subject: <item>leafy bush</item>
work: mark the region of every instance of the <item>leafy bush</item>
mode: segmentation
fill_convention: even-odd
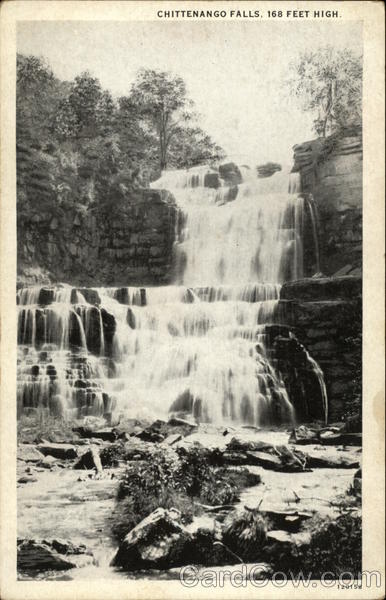
[[[312,528],[312,535],[310,544],[302,550],[300,557],[302,570],[313,573],[313,577],[318,578],[324,573],[331,572],[339,576],[340,573],[347,572],[357,575],[362,569],[362,530],[361,517],[356,513],[347,512],[340,515],[335,519],[328,517],[316,520]]]
[[[181,512],[183,522],[187,523],[192,520],[193,512],[193,504],[191,499],[187,496],[182,483],[176,476],[178,464],[178,458],[171,452],[156,450],[148,461],[138,461],[129,465],[126,470],[120,483],[118,491],[118,502],[113,517],[114,522],[112,529],[115,536],[120,542],[127,533],[143,519],[158,507],[162,507],[167,509],[176,508]]]
[[[261,477],[250,473],[245,469],[229,470],[219,464],[222,458],[219,452],[205,449],[200,446],[195,446],[190,449],[179,448],[177,453],[170,449],[155,449],[147,459],[129,464],[121,480],[118,491],[118,501],[114,516],[113,533],[120,541],[127,532],[158,507],[169,508],[177,508],[182,514],[182,520],[189,523],[194,515],[201,511],[200,504],[218,505],[233,503],[238,499],[240,488],[258,484]]]
[[[112,444],[102,449],[100,453],[101,462],[104,467],[114,467],[118,466],[119,461],[123,459],[124,455],[124,448],[122,444]]]
[[[231,513],[228,517],[224,527],[223,536],[223,542],[229,549],[244,561],[253,560],[258,560],[261,556],[263,547],[266,540],[267,522],[265,518],[256,510],[246,510],[238,515]]]

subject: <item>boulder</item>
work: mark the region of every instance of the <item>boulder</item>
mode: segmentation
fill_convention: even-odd
[[[112,350],[113,340],[116,329],[116,321],[114,315],[110,313],[106,310],[103,307],[100,311],[103,328],[103,332],[105,345],[105,353],[109,356],[111,356]]]
[[[316,444],[320,443],[319,438],[318,431],[314,429],[311,429],[303,425],[293,430],[292,431],[289,439],[289,443],[294,444],[306,445],[307,444]]]
[[[168,436],[167,436],[163,443],[164,444],[168,446],[170,446],[176,443],[182,439],[182,435],[180,434],[172,434]]]
[[[227,452],[235,452],[258,451],[269,451],[273,449],[273,445],[263,441],[259,440],[247,440],[237,437],[233,437],[227,445]]]
[[[361,469],[358,469],[354,475],[352,487],[354,495],[357,496],[361,496],[362,492],[362,473]]]
[[[163,441],[165,437],[161,434],[150,429],[144,429],[135,434],[135,436],[144,441],[146,441],[154,443],[158,443]]]
[[[151,455],[154,450],[154,446],[151,442],[143,441],[136,437],[131,437],[124,445],[123,453],[126,460],[137,460],[148,459]]]
[[[228,451],[230,452],[225,452],[222,454],[222,458],[225,464],[236,465],[244,465],[248,463],[248,457],[246,453],[237,451]]]
[[[312,517],[312,513],[310,512],[289,511],[269,510],[260,510],[260,512],[264,517],[268,519],[274,530],[284,530],[291,533],[299,531],[303,523]]]
[[[246,451],[247,460],[247,464],[252,465],[260,466],[267,469],[276,470],[280,471],[282,467],[282,463],[279,457],[270,454],[266,452],[256,451]]]
[[[80,458],[78,462],[74,465],[74,469],[95,469],[97,473],[101,473],[103,469],[101,459],[98,451],[96,448],[92,448],[84,453]]]
[[[307,466],[311,468],[345,468],[350,469],[359,467],[359,461],[347,456],[343,456],[327,452],[320,451],[320,449],[307,449],[307,452],[305,453],[306,461]]]
[[[36,463],[44,459],[44,454],[37,449],[36,446],[28,444],[19,444],[17,448],[17,459],[27,462],[32,462]]]
[[[313,300],[319,302],[323,300],[331,300],[335,301],[339,299],[345,300],[350,297],[355,298],[361,296],[362,288],[362,278],[348,275],[341,277],[311,278],[287,282],[285,282],[280,291],[280,299],[285,300],[293,300],[297,299],[303,302]]]
[[[306,458],[303,452],[300,451],[285,445],[279,445],[274,447],[274,452],[279,458],[281,462],[282,466],[282,471],[289,472],[299,472],[307,470],[306,466]]]
[[[194,422],[186,420],[181,418],[175,417],[171,417],[168,422],[168,425],[172,427],[181,427],[186,428],[192,431],[193,430],[197,428],[197,424]]]
[[[82,545],[76,546],[68,542],[61,540],[56,540],[50,541],[44,540],[20,539],[17,543],[17,564],[18,570],[24,571],[66,570],[94,563],[94,559],[91,553],[87,551],[86,547]]]
[[[101,302],[101,301],[98,291],[93,289],[87,288],[76,288],[76,290],[72,290],[72,292],[77,291],[81,293],[85,299],[87,303],[93,305],[102,303]],[[71,293],[71,301],[74,302],[75,300],[75,294]]]
[[[171,567],[189,563],[188,549],[192,536],[181,523],[181,513],[174,509],[167,510],[159,507],[149,515],[127,534],[120,546],[111,564],[129,571],[145,568],[166,569]]]
[[[236,185],[242,183],[242,176],[239,167],[233,162],[229,162],[219,166],[219,172],[220,176],[224,181],[226,185]]]
[[[219,177],[218,173],[214,172],[210,172],[212,173],[206,173],[204,177],[204,187],[212,188],[217,189],[220,185]]]
[[[362,434],[360,433],[342,433],[340,437],[340,443],[344,445],[351,446],[362,446]]]
[[[65,460],[70,459],[74,459],[78,457],[78,452],[77,448],[73,445],[69,444],[61,444],[45,443],[47,442],[37,445],[38,450],[45,456],[49,455],[59,459]]]
[[[53,456],[49,455],[45,456],[44,456],[42,460],[39,462],[39,466],[40,466],[47,469],[52,467],[55,463],[56,464],[58,459]]]
[[[306,462],[304,454],[298,450],[287,446],[277,446],[258,440],[244,440],[241,438],[234,437],[227,446],[227,450],[223,455],[224,462],[236,464],[247,464],[259,466],[269,469],[287,472],[297,472],[304,471],[306,466]]]
[[[281,171],[282,169],[281,165],[277,163],[271,162],[269,162],[262,165],[259,165],[256,167],[259,179],[260,178],[266,178],[271,176],[278,171]]]
[[[298,535],[296,536],[287,531],[283,530],[272,530],[267,533],[267,541],[272,543],[276,546],[276,543],[284,549],[288,549],[290,553],[294,546],[298,547],[309,544],[311,539],[311,533],[307,531],[303,531]]]
[[[22,484],[37,482],[38,481],[37,478],[36,478],[32,476],[23,476],[19,478],[18,477],[17,483]]]
[[[341,434],[337,432],[329,430],[318,433],[320,434],[319,435],[319,439],[321,444],[326,445],[336,445],[341,443]]]
[[[81,426],[77,427],[73,427],[73,431],[78,433],[81,437],[91,439],[89,438],[94,438],[109,442],[114,442],[118,437],[118,432],[113,428],[98,429],[94,430],[91,426]]]
[[[55,290],[52,288],[41,288],[39,293],[38,304],[43,306],[51,304],[54,300],[55,294]]]

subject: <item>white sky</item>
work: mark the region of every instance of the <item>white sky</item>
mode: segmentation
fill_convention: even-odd
[[[361,45],[361,26],[358,22],[310,21],[272,23],[265,21],[218,22],[201,20],[194,22],[164,20],[155,22],[118,22],[34,21],[18,23],[18,52],[46,57],[56,76],[64,80],[70,80],[85,69],[91,71],[114,96],[127,94],[139,68],[146,67],[172,71],[183,78],[201,116],[199,123],[230,155],[254,164],[270,160],[290,164],[293,145],[315,137],[311,130],[312,118],[302,113],[293,99],[289,98],[283,82],[288,72],[288,65],[303,49],[314,49],[329,44],[338,47],[348,47],[359,50]]]

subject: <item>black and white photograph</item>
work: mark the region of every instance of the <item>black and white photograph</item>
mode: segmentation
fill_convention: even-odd
[[[322,585],[319,599],[340,589],[365,590],[374,599],[384,585],[378,570],[364,575],[362,498],[363,364],[363,162],[366,149],[363,143],[363,19],[341,19],[342,3],[204,3],[151,2],[151,20],[94,19],[91,7],[88,19],[29,19],[16,21],[15,102],[17,279],[16,290],[17,362],[15,388],[16,543],[17,582],[93,582],[161,582],[179,594],[219,593],[224,583],[236,588],[249,584],[260,595],[269,583],[279,599],[284,586],[300,579],[304,589]]]

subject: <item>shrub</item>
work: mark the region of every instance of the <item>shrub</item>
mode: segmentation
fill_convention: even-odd
[[[340,573],[347,572],[357,575],[362,569],[362,536],[361,517],[356,513],[347,512],[340,515],[336,518],[327,517],[322,520],[320,518],[314,522],[312,529],[312,535],[310,544],[302,550],[300,558],[302,570],[312,573],[314,578],[319,578],[323,573],[332,572],[338,577]]]
[[[175,508],[181,512],[182,518],[182,523],[187,524],[193,520],[193,514],[196,513],[192,500],[183,493],[166,487],[159,489],[155,495],[150,495],[143,490],[140,486],[135,485],[130,494],[118,502],[113,514],[113,522],[112,531],[118,542],[121,542],[130,530],[132,529],[153,511],[160,507],[167,509]]]
[[[222,460],[222,455],[217,449],[213,450],[203,448],[200,446],[194,446],[188,450],[184,448],[180,448],[178,452],[181,461],[178,476],[187,494],[200,500],[200,502],[211,505],[228,504],[237,500],[239,496],[239,492],[241,488],[258,484],[260,481],[260,477],[250,473],[247,469],[231,470],[221,466]]]
[[[181,512],[183,522],[187,523],[192,520],[193,512],[193,502],[186,494],[183,484],[176,476],[179,464],[178,458],[173,451],[160,450],[156,449],[147,461],[137,461],[129,464],[121,480],[118,491],[118,502],[113,516],[114,522],[112,529],[116,538],[121,541],[129,531],[159,506],[167,509],[176,508]]]
[[[266,539],[267,525],[266,519],[256,510],[246,510],[238,515],[231,513],[226,520],[223,533],[223,542],[227,547],[244,561],[253,560],[258,560],[261,556],[263,547]]]
[[[158,507],[169,508],[177,508],[182,514],[182,522],[190,522],[194,514],[198,513],[201,509],[199,504],[219,505],[233,503],[238,499],[240,488],[259,483],[260,477],[250,473],[245,469],[229,470],[222,466],[218,466],[221,461],[220,453],[196,446],[188,450],[181,448],[176,452],[171,449],[155,449],[147,459],[129,464],[121,480],[118,491],[118,501],[114,516],[113,534],[120,540],[127,532]]]
[[[114,467],[118,466],[120,460],[122,460],[124,456],[124,446],[121,444],[112,444],[102,449],[100,453],[101,462],[104,467]]]

